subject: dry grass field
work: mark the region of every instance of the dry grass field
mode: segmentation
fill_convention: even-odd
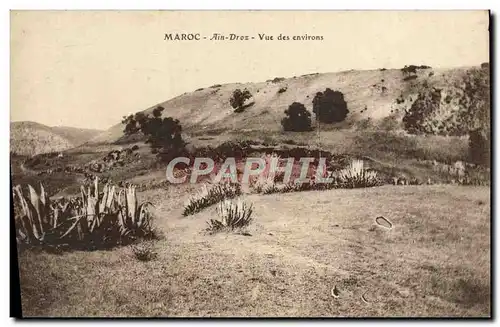
[[[141,197],[155,203],[156,224],[164,232],[164,238],[150,245],[158,257],[148,263],[137,260],[129,246],[110,251],[74,252],[56,255],[39,252],[27,252],[20,255],[23,314],[27,316],[97,316],[116,317],[173,316],[192,317],[208,316],[381,317],[419,316],[424,317],[488,317],[490,313],[490,195],[487,187],[442,186],[386,186],[367,189],[300,192],[291,194],[245,195],[245,199],[255,205],[255,222],[247,229],[248,235],[225,233],[211,235],[204,233],[207,220],[216,214],[213,208],[189,217],[181,217],[181,209],[187,194],[180,196],[177,190],[156,190],[142,193]],[[394,224],[392,230],[381,227],[373,221],[378,216],[384,216]],[[339,298],[334,298],[331,293],[336,286]]]

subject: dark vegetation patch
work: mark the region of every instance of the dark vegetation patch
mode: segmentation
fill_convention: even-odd
[[[419,69],[431,69],[432,67],[425,65],[419,65],[421,66],[413,65],[405,65],[405,67],[400,70],[405,74],[416,74]]]
[[[411,76],[407,76],[403,78],[403,81],[409,81],[417,79],[419,77],[416,75],[409,75]]]
[[[123,131],[125,135],[136,135],[140,133],[146,137],[145,143],[149,144],[152,153],[165,160],[176,156],[178,150],[184,147],[186,144],[181,136],[182,128],[179,120],[168,117],[162,117],[163,107],[159,106],[153,110],[152,116],[141,112],[131,115],[123,117],[122,124],[126,126]]]
[[[283,77],[275,77],[274,79],[270,79],[265,82],[269,82],[274,83],[279,83],[285,80],[285,78]]]
[[[287,91],[287,87],[284,87],[280,88],[277,92],[278,94],[283,93]]]
[[[304,105],[298,102],[293,102],[284,113],[286,116],[281,121],[282,126],[284,131],[303,132],[310,131],[312,130],[311,121],[311,114]]]
[[[253,103],[246,104],[246,101],[252,98],[252,94],[247,89],[241,90],[242,89],[237,89],[235,90],[234,90],[230,98],[230,104],[234,111],[238,113],[243,112],[246,108],[250,107]]]
[[[335,91],[329,88],[328,88],[323,92],[317,92],[313,100],[313,113],[315,113],[316,119],[323,123],[332,124],[330,123],[340,122],[344,120],[349,112],[343,93],[339,91]]]

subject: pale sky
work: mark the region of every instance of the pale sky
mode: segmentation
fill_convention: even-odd
[[[52,126],[59,125],[105,129],[119,122],[124,115],[142,110],[181,94],[212,85],[236,82],[259,82],[279,76],[287,77],[318,72],[322,73],[354,69],[399,68],[411,64],[425,64],[436,68],[478,65],[489,60],[488,15],[487,11],[373,11],[369,12],[287,11],[276,12],[262,11],[189,11],[183,12],[151,11],[11,11],[11,121],[30,120]],[[199,33],[210,38],[213,33],[248,35],[257,37],[249,41],[164,41],[164,33]],[[270,35],[323,35],[324,41],[258,41],[258,32]]]

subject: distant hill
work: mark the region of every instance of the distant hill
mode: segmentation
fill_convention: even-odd
[[[10,127],[10,151],[22,155],[31,155],[64,150],[75,147],[87,141],[102,132],[99,130],[85,129],[69,127],[51,127],[35,122],[24,121],[22,122],[11,122]]]
[[[343,126],[353,126],[368,119],[373,122],[380,121],[384,118],[404,112],[416,98],[423,85],[432,85],[438,87],[452,86],[469,67],[442,69],[426,67],[418,69],[409,78],[403,69],[384,69],[360,71],[355,70],[333,73],[310,74],[288,78],[279,78],[271,77],[267,82],[253,83],[236,83],[210,86],[186,93],[159,104],[165,108],[163,116],[169,116],[179,119],[184,131],[207,132],[211,130],[245,132],[278,132],[282,129],[280,122],[288,106],[294,102],[303,103],[312,113],[312,102],[316,93],[329,88],[343,92],[348,105],[349,113]],[[253,104],[240,113],[235,113],[229,102],[232,92],[237,88],[249,90],[253,96]],[[123,135],[123,124],[117,124],[88,142],[91,143],[110,143],[119,140]],[[151,113],[156,105],[145,110],[146,113]]]
[[[103,132],[102,130],[92,129],[87,129],[71,127],[63,126],[55,126],[50,128],[58,134],[64,137],[68,140],[74,145],[77,146],[84,143]]]

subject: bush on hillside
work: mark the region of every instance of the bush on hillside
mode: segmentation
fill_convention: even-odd
[[[411,76],[407,76],[403,78],[403,81],[408,81],[417,79],[419,77],[416,75],[409,75]]]
[[[346,101],[344,99],[342,92],[338,91],[334,91],[328,88],[323,92],[318,92],[313,100],[313,111],[316,115],[316,119],[324,123],[329,123],[340,122],[344,120],[349,112]]]
[[[275,77],[274,79],[270,80],[269,81],[273,83],[279,83],[285,80],[285,78],[283,77]]]
[[[290,131],[299,132],[310,131],[312,130],[311,123],[311,114],[306,108],[303,104],[297,102],[293,102],[285,112],[286,117],[282,119],[281,123],[285,131]]]
[[[121,123],[125,125],[124,134],[127,135],[132,135],[141,132],[147,137],[146,141],[150,146],[153,153],[157,154],[161,157],[168,157],[176,155],[186,144],[183,140],[181,135],[182,129],[179,120],[168,117],[162,118],[163,107],[159,106],[153,110],[153,116],[151,117],[147,114],[141,112],[124,118]]]
[[[469,161],[475,164],[483,165],[489,167],[491,159],[491,130],[478,129],[470,132],[469,135]]]
[[[405,75],[416,74],[418,69],[428,69],[432,68],[432,67],[425,65],[419,65],[421,66],[413,65],[405,65],[401,70]]]
[[[235,109],[235,112],[241,112],[244,108],[245,102],[252,97],[252,95],[247,89],[241,90],[242,89],[237,89],[235,90],[234,90],[230,99],[230,104],[233,109]]]

